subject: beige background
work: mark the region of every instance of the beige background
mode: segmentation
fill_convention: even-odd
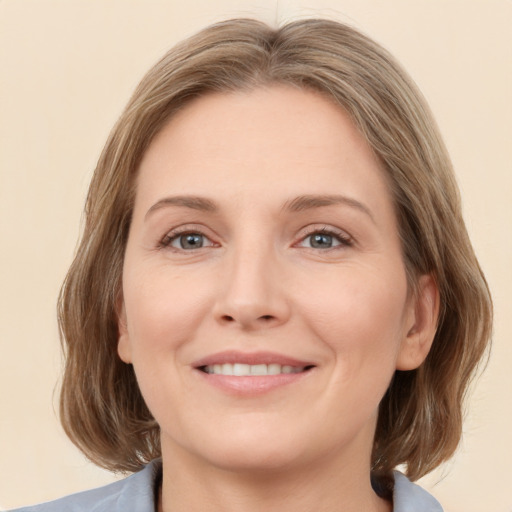
[[[215,20],[235,16],[255,16],[273,23],[305,15],[327,16],[349,22],[377,39],[395,54],[415,78],[431,104],[452,155],[463,194],[466,220],[493,292],[497,311],[493,352],[487,371],[477,384],[471,397],[463,444],[453,461],[421,482],[444,504],[447,512],[512,512],[512,494],[510,490],[512,447],[512,317],[510,310],[512,287],[512,0],[266,0],[244,1],[214,0],[167,1],[101,0],[0,0],[0,293],[0,506],[7,508],[48,499],[111,481],[115,477],[92,466],[66,439],[56,420],[54,395],[61,365],[55,315],[56,298],[76,243],[83,202],[90,175],[109,130],[144,71],[176,41]]]

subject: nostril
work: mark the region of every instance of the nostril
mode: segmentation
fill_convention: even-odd
[[[246,315],[248,314],[232,315],[224,314],[219,317],[220,321],[225,324],[239,324],[243,326],[251,328],[252,327],[267,325],[269,325],[276,320],[276,316],[271,314],[259,315]]]

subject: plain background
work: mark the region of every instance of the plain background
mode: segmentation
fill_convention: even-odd
[[[463,442],[453,461],[420,482],[442,502],[447,512],[512,512],[510,487],[512,448],[512,315],[510,309],[512,286],[512,0],[257,0],[253,1],[207,0],[182,2],[177,0],[0,0],[0,355],[0,507],[8,508],[50,499],[112,481],[116,477],[91,465],[69,442],[59,426],[55,411],[61,362],[55,312],[58,291],[74,252],[88,180],[110,129],[143,73],[175,42],[214,21],[237,16],[256,17],[274,24],[304,16],[321,16],[341,20],[360,28],[388,48],[405,66],[428,98],[452,156],[463,196],[465,219],[494,296],[496,318],[493,351],[488,368],[471,393]]]

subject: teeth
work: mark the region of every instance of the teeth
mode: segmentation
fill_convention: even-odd
[[[250,374],[253,375],[267,375],[268,373],[268,368],[266,364],[260,364],[258,365],[252,365],[250,368]]]
[[[305,367],[294,367],[289,365],[271,364],[261,364],[251,365],[239,363],[232,364],[228,363],[224,364],[216,364],[203,367],[205,372],[211,374],[235,376],[260,376],[284,374],[299,373],[304,371]]]
[[[236,376],[246,376],[251,374],[250,369],[251,369],[250,365],[242,364],[234,363],[236,364],[233,364],[232,374]],[[221,369],[224,370],[224,368]],[[229,367],[228,370],[229,372]]]
[[[277,364],[270,364],[268,365],[267,366],[267,374],[270,375],[276,375],[280,373],[281,373],[281,365]]]

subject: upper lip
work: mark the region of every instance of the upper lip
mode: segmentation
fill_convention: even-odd
[[[236,363],[252,365],[263,364],[275,364],[286,365],[296,367],[302,367],[315,366],[311,361],[301,360],[278,353],[262,351],[249,353],[233,350],[228,350],[209,355],[194,362],[192,366],[196,368],[218,364]]]

